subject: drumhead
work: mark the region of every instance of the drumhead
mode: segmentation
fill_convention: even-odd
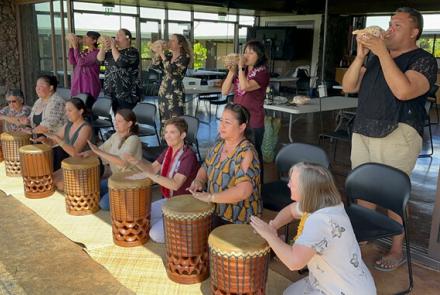
[[[78,157],[70,157],[63,160],[61,164],[61,167],[65,169],[74,169],[72,170],[80,169],[84,169],[98,167],[99,165],[99,161],[97,157],[95,156],[91,156],[86,158]]]
[[[19,153],[34,154],[39,154],[50,151],[53,149],[48,145],[44,144],[32,144],[30,145],[26,145],[19,148]]]
[[[235,256],[239,257],[244,256],[254,256],[263,255],[269,252],[270,249],[268,243],[256,233],[255,233],[250,225],[246,224],[229,224],[218,227],[211,232],[208,239],[209,247],[214,251],[226,256]]]
[[[202,217],[213,213],[215,208],[214,204],[201,201],[195,198],[191,195],[181,195],[172,198],[165,203],[162,208],[163,214],[167,217],[176,218],[193,219]]]
[[[130,172],[123,172],[119,173],[115,173],[109,178],[108,185],[110,189],[115,188],[113,189],[134,188],[138,188],[149,187],[152,185],[152,181],[148,178],[140,179],[133,180],[125,178],[136,173]]]
[[[13,141],[17,139],[30,139],[31,135],[27,133],[21,132],[3,132],[0,137],[0,140],[11,141]]]

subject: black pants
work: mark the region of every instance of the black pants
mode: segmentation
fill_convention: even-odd
[[[261,180],[261,184],[263,184],[264,180],[264,165],[262,151],[261,147],[263,142],[264,132],[264,127],[260,128],[251,128],[253,134],[252,135],[253,139],[252,141],[257,151],[260,164],[260,172],[261,170],[260,176]]]

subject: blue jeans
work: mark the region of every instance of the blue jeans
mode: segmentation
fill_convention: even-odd
[[[106,211],[110,210],[109,198],[108,185],[108,179],[103,179],[105,180],[101,180],[100,185],[100,195],[101,199],[100,200],[99,205],[102,210],[106,210]]]

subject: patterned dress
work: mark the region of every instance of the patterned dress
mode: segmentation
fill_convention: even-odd
[[[138,68],[140,60],[139,51],[133,47],[129,47],[119,51],[120,55],[119,59],[115,62],[111,51],[106,52],[105,57],[104,64],[106,67],[104,83],[104,93],[112,98],[114,111],[123,108],[133,108],[140,99],[140,81],[138,77],[139,72]]]
[[[184,92],[183,79],[185,76],[190,60],[189,55],[181,55],[173,62],[171,63],[172,55],[167,53],[165,61],[158,57],[153,57],[152,64],[152,68],[160,69],[163,73],[163,77],[159,91],[159,109],[162,126],[164,125],[165,121],[173,117],[184,115]]]
[[[210,193],[221,192],[233,187],[242,182],[249,181],[252,185],[253,191],[249,198],[235,203],[225,204],[216,204],[216,214],[221,218],[232,223],[249,223],[252,215],[260,216],[262,212],[261,187],[260,174],[260,167],[256,151],[253,145],[247,140],[243,140],[235,149],[231,157],[229,154],[228,157],[220,162],[221,152],[225,142],[221,140],[216,143],[214,147],[210,149],[202,167],[204,168],[208,176],[207,191]],[[241,164],[247,151],[251,151],[253,155],[253,159],[246,173],[241,168]]]

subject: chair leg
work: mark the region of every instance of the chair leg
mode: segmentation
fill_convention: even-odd
[[[402,294],[406,294],[410,293],[413,288],[413,277],[411,261],[410,245],[410,241],[406,224],[406,223],[404,220],[403,227],[404,225],[405,239],[406,251],[407,261],[408,273],[409,285],[407,289],[396,294],[398,294],[398,295]]]

